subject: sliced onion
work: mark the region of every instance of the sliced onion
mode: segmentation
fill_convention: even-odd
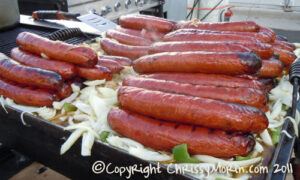
[[[104,79],[102,80],[97,80],[89,81],[85,81],[84,84],[88,86],[95,86],[102,85],[107,81]]]
[[[84,133],[84,135],[82,139],[81,154],[83,156],[91,156],[91,150],[95,139],[95,135],[94,137],[93,133],[89,132],[85,132],[87,133]]]
[[[145,148],[137,147],[129,147],[129,148],[128,152],[133,155],[145,160],[156,161],[167,161],[172,159],[172,156],[164,154],[159,153],[155,151],[151,151]]]
[[[63,154],[70,149],[73,144],[80,138],[84,131],[85,130],[79,129],[78,129],[74,131],[65,142],[61,147],[60,152],[61,156]]]

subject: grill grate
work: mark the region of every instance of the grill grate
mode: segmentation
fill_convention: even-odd
[[[31,32],[45,37],[46,36],[51,33],[57,30],[48,28],[33,26],[21,25],[17,27],[13,29],[12,29],[2,32],[0,32],[0,52],[6,54],[8,57],[10,54],[10,52],[12,48],[17,47],[16,40],[17,35],[22,32]],[[89,40],[84,36],[77,36],[64,41],[71,44],[79,44],[87,40]]]

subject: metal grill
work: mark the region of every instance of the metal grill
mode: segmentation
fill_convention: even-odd
[[[0,52],[6,54],[8,57],[11,49],[15,47],[17,47],[16,40],[17,35],[22,32],[31,32],[45,37],[56,30],[57,29],[53,29],[40,27],[31,26],[21,25],[15,28],[0,33]],[[72,44],[79,44],[87,40],[87,37],[83,36],[75,36],[77,37],[73,37],[65,41],[66,42]]]

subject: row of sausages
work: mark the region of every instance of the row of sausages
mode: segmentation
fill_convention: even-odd
[[[133,60],[133,69],[141,75],[134,77],[126,77],[123,81],[123,85],[118,92],[118,99],[120,107],[112,109],[108,115],[108,123],[116,131],[122,135],[135,140],[147,146],[158,150],[171,151],[174,146],[184,143],[188,144],[188,149],[191,154],[202,154],[226,158],[236,156],[244,156],[250,153],[256,144],[252,133],[260,133],[268,127],[268,120],[264,112],[268,111],[267,101],[268,103],[267,93],[273,86],[273,78],[281,75],[284,67],[289,67],[293,62],[296,56],[291,52],[295,49],[292,44],[277,39],[273,30],[259,26],[253,22],[206,23],[193,21],[176,23],[168,20],[141,15],[128,15],[120,18],[120,26],[106,33],[106,39],[101,40],[101,47],[107,54],[124,56]]]
[[[263,61],[259,76],[263,78],[272,78],[278,76],[283,69],[283,65],[290,66],[296,57],[292,51],[295,49],[294,45],[284,41],[277,39],[275,32],[269,28],[261,27],[253,22],[232,22],[214,23],[192,22],[183,22],[175,23],[171,21],[153,18],[143,15],[128,15],[120,18],[120,25],[123,27],[118,27],[113,30],[109,30],[105,35],[110,39],[102,39],[101,44],[104,51],[109,54],[129,57],[133,60],[145,55],[149,54],[165,52],[207,51],[208,52],[248,52],[252,51],[259,55]],[[159,29],[162,23],[164,27],[172,27],[164,30]],[[155,41],[164,41],[162,42],[152,43]]]
[[[130,66],[132,62],[130,59],[124,57],[108,56],[103,55],[98,57],[96,52],[90,48],[81,46],[77,46],[57,41],[53,41],[28,32],[23,32],[18,35],[17,40],[19,47],[11,49],[10,58],[1,53],[0,57],[0,72],[1,76],[0,83],[0,94],[12,99],[17,103],[35,106],[52,106],[52,102],[65,98],[71,95],[72,91],[71,84],[73,83],[80,82],[84,79],[92,80],[101,79],[111,80],[113,73],[119,73],[123,68],[123,66]],[[45,58],[41,56],[48,56]]]

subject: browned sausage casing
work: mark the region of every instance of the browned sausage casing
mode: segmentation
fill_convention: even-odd
[[[265,43],[261,43],[257,42],[259,43],[243,42],[231,42],[233,43],[243,45],[243,46],[248,48],[250,49],[257,54],[263,59],[268,59],[272,57],[273,57],[274,53],[274,51],[272,45]]]
[[[250,42],[255,43],[259,42],[258,40],[252,37],[242,35],[232,34],[211,33],[210,33],[194,30],[192,31],[183,31],[185,32],[178,31],[180,32],[176,31],[166,34],[163,38],[162,41],[226,41],[245,42]]]
[[[34,89],[29,87],[25,87],[21,85],[15,83],[6,79],[0,78],[0,94],[8,98],[10,98],[14,100],[14,102],[21,104],[32,106],[52,106],[53,101],[57,101],[60,99],[53,93],[45,90],[39,89]]]
[[[294,44],[284,41],[276,40],[272,43],[273,48],[274,47],[280,48],[290,51],[294,51],[296,48]]]
[[[70,63],[52,60],[46,59],[43,58],[22,50],[18,48],[13,48],[15,49],[12,49],[10,54],[12,58],[22,64],[33,67],[39,68],[56,72],[61,75],[64,79],[69,79],[75,76],[76,74],[76,69],[74,65]]]
[[[271,43],[272,41],[272,39],[267,35],[262,33],[252,32],[246,32],[228,31],[221,31],[209,30],[191,29],[180,29],[175,31],[173,31],[179,33],[190,32],[207,33],[211,33],[228,34],[232,34],[245,36],[249,36],[256,39],[261,42],[266,43]]]
[[[181,52],[196,51],[217,52],[248,52],[252,51],[250,49],[243,46],[235,43],[217,42],[197,41],[181,41],[179,42],[158,42],[151,45],[149,50],[149,54],[152,54],[164,52]]]
[[[169,53],[169,52],[154,54],[142,57],[135,61],[133,65],[135,71],[141,73],[164,72],[183,72],[194,73],[198,72],[205,73],[228,74],[234,75],[243,74],[251,74],[255,73],[260,69],[261,65],[261,60],[259,56],[252,52],[233,52],[205,52],[197,51],[195,52],[175,52]]]
[[[117,25],[116,30],[130,35],[142,37],[148,39],[152,41],[157,41],[161,39],[165,34],[165,33],[158,32],[154,31],[149,31],[144,29],[142,30],[137,30],[133,29],[123,28],[119,26],[118,27]]]
[[[282,73],[284,66],[282,62],[276,59],[271,59],[269,60],[263,60],[262,63],[262,67],[259,72],[259,77],[266,78],[273,78],[278,77]]]
[[[204,127],[220,129],[228,131],[256,132],[261,132],[268,127],[268,119],[262,111],[255,107],[231,103],[227,103],[220,101],[211,99],[175,94],[168,93],[157,91],[148,90],[140,88],[123,86],[118,91],[118,100],[121,106],[129,110],[148,116],[168,121],[184,123],[203,126]]]
[[[106,39],[102,39],[100,43],[101,44],[101,48],[108,54],[110,55],[127,57],[134,60],[140,57],[148,54],[149,47],[147,46],[133,46],[122,44],[119,43],[109,39],[105,38]]]
[[[140,77],[126,77],[123,81],[123,86],[129,86],[143,88],[151,90],[163,91],[163,92],[180,94],[211,99],[219,100],[221,101],[252,106],[262,109],[267,102],[267,97],[264,92],[257,89],[251,88],[230,88],[213,86],[195,85],[184,83],[179,83],[172,81],[159,80],[155,79]]]
[[[264,34],[270,37],[272,40],[271,42],[274,42],[276,39],[276,34],[272,29],[265,27],[260,27],[259,29],[259,33]]]
[[[89,80],[98,80],[102,79],[111,80],[112,78],[112,73],[108,68],[97,65],[96,66],[91,68],[83,67],[77,67],[78,74],[79,76]]]
[[[27,32],[21,32],[17,37],[17,43],[21,48],[25,50],[39,55],[42,53],[53,59],[64,61],[76,64],[81,66],[90,67],[94,66],[97,62],[97,55],[95,51],[90,48],[81,46],[77,46],[58,41],[53,41],[35,34]]]
[[[286,66],[290,66],[295,60],[297,58],[295,54],[292,52],[276,47],[273,47],[275,53],[276,52],[279,56],[279,60]]]
[[[264,89],[262,85],[259,81],[232,76],[224,75],[213,74],[191,73],[166,73],[160,72],[162,73],[144,74],[140,76],[142,77],[151,78],[164,80],[173,81],[181,83],[186,83],[198,85],[215,86],[219,87],[240,88],[253,88],[261,90],[265,90]]]
[[[19,64],[19,63],[9,58],[3,54],[0,53],[0,75],[5,78],[9,80],[17,82],[25,85],[48,89],[53,89],[55,90],[61,87],[63,82],[62,76],[55,72],[27,66]]]
[[[257,79],[257,81],[261,82],[265,88],[266,92],[268,92],[276,86],[275,81],[274,83],[274,79],[270,78],[261,78]]]
[[[124,68],[117,62],[112,60],[106,59],[99,59],[97,63],[97,65],[102,66],[107,68],[113,73],[118,73]]]
[[[117,40],[119,42],[123,44],[131,45],[136,46],[148,46],[152,44],[152,41],[148,39],[140,37],[127,34],[119,31],[113,30],[108,30],[106,33],[106,37]]]
[[[134,15],[129,15],[121,16],[119,20],[120,25],[125,28],[128,28],[140,30],[144,29],[153,31],[164,32],[169,32],[173,29],[174,23],[170,21],[164,19],[158,18],[156,18],[152,16],[139,15],[133,14]]]
[[[59,90],[58,89],[57,95],[61,98],[63,99],[69,97],[72,93],[73,92],[71,86],[71,82],[65,82]]]
[[[161,121],[144,116],[125,110],[117,108],[112,108],[108,115],[108,122],[111,128],[124,136],[137,141],[144,145],[158,150],[171,151],[174,146],[186,143],[187,144],[189,153],[194,154],[199,154],[208,155],[216,157],[231,157],[239,155],[240,156],[245,156],[253,150],[255,143],[255,141],[252,135],[233,132],[233,133],[205,128]]]
[[[123,66],[131,66],[132,62],[129,58],[118,56],[101,55],[100,55],[99,58],[99,60],[104,59],[112,60],[117,62]]]
[[[229,31],[248,32],[256,32],[259,30],[259,26],[254,22],[250,21],[232,22],[220,22],[214,23],[194,21],[182,21],[178,23],[177,22],[176,29],[182,29],[186,28],[195,29],[207,30],[222,31]]]

